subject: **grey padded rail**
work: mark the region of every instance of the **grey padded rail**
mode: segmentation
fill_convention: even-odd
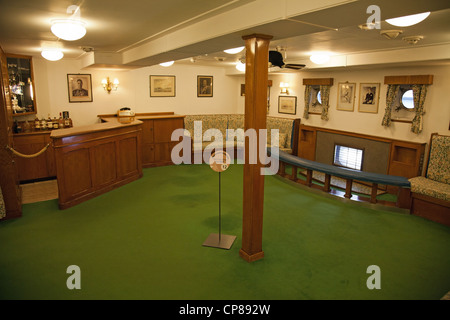
[[[294,166],[321,172],[327,174],[345,179],[349,179],[385,185],[389,185],[410,188],[410,183],[408,179],[404,177],[382,174],[366,172],[344,168],[321,163],[301,158],[287,153],[280,150],[279,153],[279,160],[283,162]],[[270,148],[268,148],[268,152],[270,153]]]

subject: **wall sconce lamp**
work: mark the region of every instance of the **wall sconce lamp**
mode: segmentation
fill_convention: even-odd
[[[281,92],[279,93],[284,94],[289,94],[289,83],[281,82],[280,84]]]
[[[107,78],[102,80],[102,83],[104,90],[108,92],[109,94],[112,90],[116,91],[118,87],[119,83],[119,82],[117,78],[112,82],[110,80],[108,76]]]

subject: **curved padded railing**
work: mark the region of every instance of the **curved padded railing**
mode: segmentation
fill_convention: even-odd
[[[346,180],[346,190],[344,196],[346,198],[352,198],[352,187],[353,181],[367,182],[372,184],[372,189],[370,199],[371,204],[379,202],[376,198],[378,193],[378,185],[386,185],[398,187],[397,200],[394,205],[403,208],[409,208],[410,204],[410,183],[408,179],[404,177],[382,174],[359,171],[330,165],[317,162],[298,157],[279,150],[279,156],[280,166],[279,175],[286,177],[296,182],[304,184],[310,187],[319,188],[326,192],[331,192],[331,188],[330,184],[332,175]],[[321,172],[325,174],[324,186],[320,187],[312,184],[312,175],[313,171]],[[297,179],[297,168],[306,169],[306,180]],[[285,172],[285,164],[292,166],[292,173],[288,176]],[[382,204],[389,204],[387,201],[383,201]],[[358,200],[363,200],[359,196]]]

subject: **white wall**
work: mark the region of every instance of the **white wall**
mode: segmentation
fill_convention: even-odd
[[[301,118],[302,124],[384,137],[417,142],[428,142],[432,132],[449,135],[450,109],[450,65],[442,66],[435,66],[399,68],[375,68],[364,70],[348,70],[343,69],[336,71],[317,71],[313,72],[304,70],[295,73],[283,74],[268,74],[273,83],[271,90],[271,106],[268,115]],[[387,128],[381,125],[386,105],[386,95],[387,85],[384,85],[384,77],[392,75],[420,75],[430,74],[434,75],[434,82],[429,87],[425,105],[426,112],[424,116],[423,132],[419,134],[411,133],[411,123],[392,122],[391,126]],[[304,105],[304,93],[305,87],[303,83],[303,78],[334,78],[334,84],[330,91],[329,121],[321,120],[320,115],[310,115],[308,119],[303,118]],[[381,83],[378,114],[358,112],[359,83]],[[336,110],[338,82],[356,83],[356,99],[353,112]],[[279,82],[286,82],[290,83],[289,96],[297,96],[297,114],[293,116],[278,113],[278,98],[280,94]],[[242,97],[238,102],[238,111],[243,113],[245,101]],[[238,80],[243,83],[245,79],[241,75]]]
[[[303,119],[304,101],[304,85],[301,86],[299,98],[300,104],[297,115],[302,118],[302,123],[304,124],[385,137],[416,142],[428,142],[431,133],[436,132],[443,134],[450,134],[449,128],[450,116],[450,96],[448,92],[450,85],[450,66],[441,66],[414,67],[404,68],[384,68],[364,70],[323,72],[301,72],[301,78],[334,78],[334,84],[330,91],[329,121],[320,120],[320,115],[310,115],[309,119]],[[420,75],[430,74],[434,75],[434,82],[429,87],[425,103],[426,112],[424,116],[423,132],[419,134],[411,133],[411,123],[392,122],[391,126],[387,128],[381,125],[386,105],[386,97],[387,85],[384,85],[384,77],[392,75]],[[381,83],[378,114],[358,112],[359,83]],[[356,99],[353,112],[336,110],[338,82],[353,82],[357,84]]]
[[[115,114],[120,107],[127,106],[138,113],[168,111],[172,111],[179,114],[236,113],[239,94],[235,92],[237,78],[226,76],[223,68],[182,65],[175,64],[168,68],[157,66],[147,67],[138,69],[121,71],[90,69],[80,69],[80,62],[76,60],[63,60],[55,62],[50,62],[43,59],[34,59],[34,68],[38,116],[47,118],[49,114],[53,117],[59,117],[59,113],[68,110],[75,126],[87,125],[98,122],[97,114]],[[91,74],[93,95],[93,102],[77,103],[68,103],[67,73]],[[174,75],[176,79],[176,97],[150,97],[149,75]],[[213,76],[213,97],[197,97],[197,75],[204,75]],[[120,84],[118,90],[108,94],[101,85],[101,79],[108,77],[112,80],[118,77]],[[33,119],[35,116],[29,116],[23,119]]]
[[[273,82],[271,90],[271,106],[268,115],[302,118],[301,122],[304,124],[416,142],[428,142],[431,133],[450,134],[448,129],[450,120],[450,65],[444,66],[410,67],[406,68],[375,68],[364,70],[309,71],[303,70],[295,73],[268,75]],[[244,81],[244,75],[226,75],[226,69],[214,67],[175,64],[168,68],[156,66],[124,71],[81,69],[78,60],[64,60],[56,62],[50,62],[43,59],[33,59],[38,113],[38,117],[57,116],[63,111],[69,111],[75,126],[96,123],[98,114],[115,113],[121,106],[129,106],[137,113],[171,111],[180,114],[244,113],[245,97],[240,96],[240,86]],[[434,74],[434,83],[429,88],[425,104],[424,131],[418,135],[411,132],[409,123],[393,122],[390,128],[385,128],[381,124],[384,115],[386,88],[384,84],[384,75],[407,75],[409,74]],[[380,93],[378,114],[360,113],[356,101],[353,112],[341,111],[336,110],[337,94],[337,83],[346,81],[357,83],[357,98],[359,94],[359,84],[363,82],[380,82]],[[302,82],[304,78],[331,78],[335,79],[330,94],[329,121],[320,120],[320,115],[310,115],[309,119],[303,119],[304,101],[304,87]],[[93,89],[93,103],[69,103],[67,89],[67,73],[87,73],[92,75]],[[176,96],[168,98],[150,97],[149,75],[176,75]],[[297,96],[297,114],[293,116],[278,113],[279,82],[290,82],[290,96]],[[197,75],[210,75],[214,77],[214,89],[212,98],[197,98]],[[120,79],[119,89],[108,94],[101,86],[101,80],[107,76]]]

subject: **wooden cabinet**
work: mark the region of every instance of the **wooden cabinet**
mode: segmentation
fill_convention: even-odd
[[[9,80],[9,84],[11,89],[11,99],[13,115],[20,115],[35,114],[37,113],[35,88],[34,83],[33,68],[32,57],[14,54],[6,54],[7,58],[7,64]]]
[[[401,176],[408,178],[418,177],[422,175],[423,164],[424,160],[424,155],[426,143],[414,143],[402,141],[392,141],[391,146],[389,165],[388,172],[386,172],[390,175]],[[388,186],[388,193],[395,193],[399,188],[392,186]]]
[[[34,133],[15,134],[13,138],[14,144],[14,149],[19,152],[28,155],[34,154],[43,149],[46,145],[50,143],[50,145],[46,151],[37,157],[27,158],[16,156],[15,159],[18,169],[18,178],[20,182],[48,178],[56,176],[56,172],[53,149],[51,145],[50,134],[52,132],[38,132]]]
[[[403,176],[409,178],[420,176],[422,172],[424,159],[425,143],[413,143],[401,141],[393,141],[391,144],[390,160],[390,164],[388,174],[393,175]]]
[[[316,130],[303,126],[301,126],[299,131],[298,152],[298,157],[303,158],[309,160],[315,161],[316,143]]]
[[[171,141],[171,136],[173,131],[180,128],[184,128],[184,116],[172,115],[174,116],[151,117],[153,116],[140,116],[136,117],[143,122],[142,145],[142,157],[143,167],[150,167],[168,165],[173,164],[171,160],[171,153],[172,149],[178,142]]]

